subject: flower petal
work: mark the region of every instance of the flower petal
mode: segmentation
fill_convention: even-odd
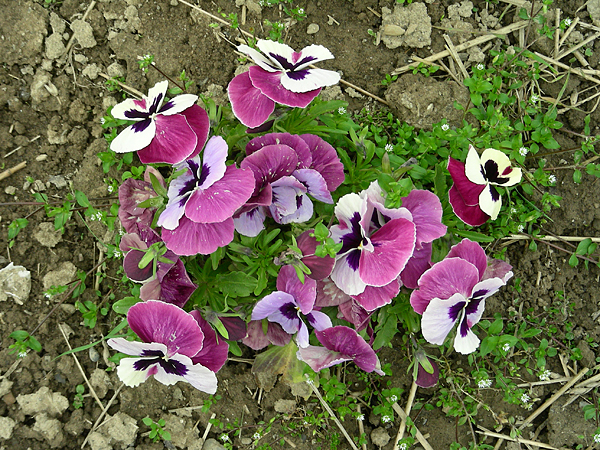
[[[300,307],[300,311],[305,315],[312,311],[316,297],[316,281],[309,278],[305,278],[304,283],[301,282],[294,267],[290,265],[286,265],[281,268],[277,278],[277,290],[290,294],[294,299],[296,304]],[[253,312],[253,319],[256,319]]]
[[[166,93],[168,88],[168,83],[167,79],[157,83],[149,90],[148,95],[145,99],[150,113],[156,113],[159,109],[165,98]]]
[[[280,78],[282,87],[290,91],[296,93],[303,93],[308,92],[328,86],[332,86],[336,84],[340,81],[341,77],[338,72],[322,69],[305,68],[292,71],[286,72]]]
[[[292,176],[305,185],[308,191],[307,193],[317,200],[325,203],[332,204],[333,200],[330,191],[329,191],[325,180],[318,171],[311,169],[300,169],[293,172]]]
[[[475,227],[482,225],[491,217],[481,210],[478,204],[471,206],[467,205],[465,201],[459,192],[456,184],[449,189],[449,201],[454,212],[457,217],[466,224]]]
[[[443,344],[448,334],[458,320],[462,318],[463,310],[467,303],[467,301],[461,293],[456,293],[448,299],[444,300],[437,298],[432,299],[423,313],[421,324],[423,336],[429,343],[439,345]]]
[[[254,86],[247,71],[233,78],[228,87],[228,94],[231,104],[233,113],[241,123],[250,128],[255,128],[266,122],[275,109],[275,102],[262,93],[260,89]]]
[[[129,126],[122,131],[113,140],[110,145],[110,149],[117,153],[124,153],[142,150],[151,144],[156,134],[156,124],[154,120],[147,119]]]
[[[266,207],[257,207],[249,211],[242,213],[240,216],[234,219],[235,229],[240,235],[251,237],[257,237],[264,228],[264,221],[266,217]]]
[[[259,39],[256,44],[259,49],[270,59],[272,67],[274,64],[283,70],[289,69],[289,67],[285,67],[293,64],[294,49],[285,44],[271,40]]]
[[[298,161],[297,153],[287,145],[267,145],[247,156],[240,164],[241,169],[251,169],[254,175],[256,182],[253,196],[257,196],[261,190],[267,185],[285,176],[291,175],[296,168]]]
[[[317,297],[315,303],[315,307],[337,306],[352,300],[352,298],[341,290],[330,278],[325,278],[325,279],[317,281]]]
[[[480,342],[479,338],[475,335],[471,329],[468,330],[465,336],[464,336],[459,333],[456,334],[454,342],[454,348],[458,353],[465,354],[469,354],[474,352],[478,347]]]
[[[348,295],[357,295],[363,293],[367,285],[362,279],[359,273],[359,263],[362,251],[355,249],[340,257],[336,258],[336,262],[330,277],[337,287]]]
[[[344,168],[335,149],[328,143],[318,136],[310,134],[304,134],[300,136],[307,144],[312,154],[312,164],[309,166],[320,173],[326,181],[328,190],[332,192],[340,186],[344,180]]]
[[[421,243],[429,243],[445,235],[447,227],[441,223],[443,211],[439,197],[431,192],[423,190],[413,189],[407,197],[402,198],[402,206],[410,211],[412,219],[416,226],[416,234],[417,244],[420,249]]]
[[[160,282],[161,289],[160,296],[155,298],[170,303],[182,308],[196,289],[197,287],[191,280],[182,261],[178,259],[176,263],[171,267]]]
[[[486,178],[482,169],[482,165],[481,160],[477,151],[472,145],[469,145],[469,149],[467,157],[465,163],[465,174],[469,181],[476,184],[480,185],[484,185],[488,183]]]
[[[130,308],[127,315],[127,319],[130,327],[144,342],[152,342],[161,343],[167,346],[167,357],[176,353],[192,357],[202,348],[204,336],[195,319],[189,314],[177,306],[172,304],[152,300],[150,301],[137,303]]]
[[[302,69],[308,65],[318,62],[330,59],[334,59],[333,54],[325,47],[321,45],[313,44],[303,48],[299,53],[301,54],[297,57],[297,61],[293,62],[298,65],[295,70]]]
[[[148,351],[159,351],[166,355],[167,352],[167,348],[164,344],[153,342],[149,343],[136,341],[129,341],[123,338],[112,338],[107,341],[108,345],[117,351],[132,356],[141,356]]]
[[[477,268],[479,275],[479,279],[481,280],[487,267],[487,257],[482,247],[477,243],[465,238],[459,243],[452,247],[446,258],[450,258],[457,257],[469,262]]]
[[[197,95],[189,94],[182,94],[176,96],[169,100],[160,107],[158,113],[164,115],[171,115],[180,113],[196,104],[198,97]]]
[[[210,127],[210,121],[207,113],[203,108],[198,105],[193,105],[193,106],[181,112],[181,115],[185,117],[189,125],[197,137],[197,143],[194,151],[186,159],[191,159],[198,155],[203,149],[208,138]]]
[[[130,250],[125,256],[123,260],[123,266],[125,273],[129,279],[135,282],[141,283],[151,280],[155,275],[152,261],[143,268],[139,268],[139,263],[146,254],[147,253],[139,250]]]
[[[171,116],[157,115],[155,119],[156,127],[156,132],[153,140],[148,146],[137,152],[141,162],[145,164],[158,163],[177,164],[187,159],[194,151],[198,142],[198,137],[189,124],[185,116],[180,114],[176,114]]]
[[[206,367],[200,364],[195,364],[187,369],[189,370],[184,377],[185,381],[186,381],[195,388],[201,391],[212,395],[216,393],[217,389],[218,381],[215,373]]]
[[[139,100],[131,99],[129,98],[115,105],[111,110],[111,114],[115,119],[140,121],[149,117],[148,108],[148,103],[145,99]]]
[[[269,72],[257,66],[251,66],[248,72],[253,86],[261,91],[261,93],[273,101],[280,104],[292,107],[304,108],[320,93],[321,89],[319,88],[305,92],[296,93],[285,88],[282,84],[283,72]]]
[[[184,215],[179,221],[177,228],[170,230],[163,228],[162,237],[168,249],[179,255],[191,256],[199,253],[206,255],[213,253],[217,248],[227,246],[233,239],[235,226],[232,218],[229,218],[222,222],[205,224],[193,222]]]
[[[463,201],[468,206],[474,206],[479,204],[479,196],[487,183],[481,184],[477,184],[470,181],[465,174],[465,164],[458,161],[452,158],[449,158],[448,166],[448,170],[450,173],[454,183],[453,187],[455,187]]]
[[[120,206],[118,212],[118,216],[120,221],[127,233],[136,233],[138,229],[137,224],[143,224],[150,225],[153,219],[155,208],[142,208],[138,207],[139,204],[148,199],[156,196],[151,184],[142,180],[136,180],[129,178],[122,183],[119,187],[118,192]]]
[[[328,368],[346,361],[351,361],[351,358],[343,355],[339,352],[334,351],[321,347],[310,345],[304,348],[300,347],[296,354],[299,360],[303,361],[310,366],[313,371],[318,372],[323,369]]]
[[[486,178],[488,182],[504,186],[513,186],[521,181],[522,174],[520,168],[512,168],[509,157],[503,152],[492,148],[488,148],[481,154],[481,164],[485,171]]]
[[[204,345],[200,352],[191,358],[194,364],[199,364],[207,368],[211,371],[217,373],[227,361],[229,345],[224,339],[218,339],[215,331],[205,319],[203,318],[198,310],[194,310],[189,313],[195,318],[203,332],[204,336]]]
[[[135,368],[136,363],[142,359],[138,358],[124,358],[121,359],[117,368],[117,374],[119,378],[126,386],[131,387],[135,387],[142,383],[148,378],[151,367],[145,367],[142,371]]]
[[[237,46],[238,51],[247,55],[258,65],[265,70],[270,72],[279,71],[283,69],[279,63],[275,61],[272,61],[264,56],[258,51],[244,44]]]
[[[206,189],[214,183],[222,178],[225,173],[228,148],[226,141],[220,136],[214,136],[209,139],[202,154],[202,166],[200,174],[200,180],[197,187],[201,189]]]
[[[408,261],[400,276],[403,285],[410,289],[416,289],[418,286],[418,281],[422,274],[431,267],[432,243],[423,243],[420,249],[415,249],[411,257]]]
[[[332,322],[328,315],[320,311],[312,311],[306,315],[307,320],[310,325],[317,330],[321,331],[327,328],[332,327]]]
[[[344,356],[350,356],[356,365],[366,372],[374,372],[384,375],[380,368],[379,361],[374,351],[368,343],[354,330],[348,327],[342,326],[335,326],[324,330],[315,332],[317,339],[327,348],[339,352]]]
[[[266,318],[277,311],[285,305],[289,303],[295,304],[295,299],[291,294],[280,291],[275,291],[257,302],[252,311],[251,320],[260,320]]]
[[[310,168],[313,162],[314,153],[302,137],[286,133],[270,133],[265,135],[256,137],[249,142],[246,146],[246,155],[249,155],[268,145],[284,145],[293,149],[297,157],[297,169]]]
[[[479,196],[479,206],[483,212],[490,216],[491,220],[496,220],[497,217],[501,209],[502,203],[502,199],[500,195],[496,189],[491,185],[487,185],[482,191]]]
[[[380,287],[370,286],[366,286],[364,292],[358,295],[352,297],[367,311],[370,312],[387,304],[391,303],[392,299],[400,292],[400,285],[396,279],[393,279],[389,284]]]

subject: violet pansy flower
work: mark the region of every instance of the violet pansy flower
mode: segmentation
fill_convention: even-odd
[[[138,205],[149,199],[157,196],[151,183],[150,173],[155,176],[159,184],[165,187],[165,183],[161,174],[153,167],[147,166],[144,175],[144,180],[137,180],[133,178],[126,179],[119,187],[118,191],[119,203],[118,217],[123,227],[127,233],[134,233],[138,231],[137,224],[150,226],[153,220],[156,209],[155,207],[141,208]]]
[[[254,128],[266,122],[273,111],[276,103],[292,107],[304,108],[318,95],[322,87],[334,85],[339,82],[340,76],[337,72],[321,69],[315,69],[307,67],[317,62],[333,58],[332,52],[320,45],[311,45],[297,52],[287,45],[269,40],[258,40],[256,44],[260,52],[246,45],[238,45],[238,51],[244,53],[253,59],[257,66],[252,66],[249,71],[236,76],[230,83],[228,87],[228,93],[234,115],[247,127]]]
[[[421,276],[418,282],[419,287],[412,292],[410,300],[414,310],[422,315],[421,326],[424,338],[432,344],[442,345],[455,324],[458,324],[454,345],[456,351],[463,354],[473,353],[478,347],[480,341],[471,329],[480,320],[485,307],[485,299],[492,295],[512,277],[511,265],[501,261],[488,259],[480,245],[464,238],[460,243],[453,247],[445,259],[435,264]]]
[[[151,376],[163,384],[172,385],[179,381],[187,382],[197,389],[213,395],[217,389],[217,380],[215,372],[199,363],[194,363],[193,359],[204,349],[205,337],[199,324],[193,316],[175,305],[155,300],[135,304],[128,310],[127,319],[130,327],[140,338],[142,342],[117,338],[109,339],[108,343],[113,349],[133,357],[121,359],[117,371],[118,378],[127,386],[135,387]]]
[[[300,281],[294,268],[289,265],[281,267],[277,280],[277,291],[266,296],[255,305],[251,317],[253,321],[264,319],[279,324],[285,332],[291,335],[296,334],[296,340],[300,348],[308,346],[309,333],[306,325],[302,319],[303,316],[316,330],[322,330],[332,326],[331,321],[327,315],[313,309],[316,298],[316,281],[305,277],[304,284]]]
[[[175,253],[166,249],[160,236],[147,225],[137,224],[137,232],[128,233],[122,236],[120,243],[120,250],[124,252],[123,267],[128,278],[143,285],[140,291],[140,299],[145,300],[160,300],[183,307],[197,287],[190,279],[183,263]],[[154,261],[147,262],[144,267],[140,267],[140,263],[149,251],[155,251]],[[162,252],[158,250],[162,244]]]
[[[180,255],[210,254],[220,247],[227,245],[233,240],[234,230],[233,213],[249,199],[254,189],[254,177],[251,171],[239,169],[232,165],[226,166],[228,148],[224,138],[214,135],[208,142],[203,152],[199,155],[175,166],[175,171],[186,170],[183,174],[171,182],[168,191],[169,202],[156,223],[163,228],[162,237],[168,249]]]
[[[375,372],[380,375],[384,375],[378,358],[371,346],[354,330],[348,327],[342,326],[337,326],[314,332],[318,340],[325,347],[310,346],[303,348],[299,348],[297,355],[298,359],[305,361],[316,373],[321,370],[346,361],[353,361],[356,365],[367,373]]]
[[[500,211],[502,203],[500,194],[494,186],[500,186],[507,187],[515,185],[521,181],[522,173],[520,168],[512,168],[508,156],[502,152],[491,148],[485,149],[480,158],[474,146],[470,145],[468,155],[464,164],[452,158],[449,158],[448,169],[452,177],[454,184],[449,191],[449,201],[456,215],[465,223],[472,226],[480,226],[490,218],[495,221]]]
[[[154,163],[177,164],[198,154],[206,142],[210,126],[208,115],[205,110],[195,104],[198,98],[195,94],[183,94],[175,97],[164,103],[166,93],[168,86],[168,81],[161,81],[149,90],[148,96],[140,100],[128,99],[114,106],[111,112],[114,118],[136,122],[124,129],[111,143],[110,149],[118,153],[137,151],[141,162],[145,164]]]

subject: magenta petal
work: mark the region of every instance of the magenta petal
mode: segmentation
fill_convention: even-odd
[[[152,197],[157,197],[150,183],[140,180],[129,178],[119,186],[118,193],[120,205],[118,212],[118,218],[128,234],[137,232],[137,224],[151,225],[153,219],[155,208],[141,208],[137,206],[144,201]]]
[[[487,268],[487,257],[482,247],[477,243],[465,238],[459,243],[452,247],[446,258],[458,257],[469,262],[475,266],[479,273],[479,279],[481,280]]]
[[[246,154],[249,155],[266,146],[271,145],[285,145],[293,149],[296,153],[298,161],[297,168],[307,168],[311,166],[313,159],[313,153],[305,141],[299,135],[292,135],[289,133],[271,133],[253,138],[246,146]]]
[[[449,157],[448,168],[454,183],[454,185],[458,191],[464,202],[468,206],[473,206],[478,205],[480,193],[485,189],[486,185],[481,185],[473,183],[466,177],[465,170],[465,164]]]
[[[403,285],[410,289],[416,289],[418,286],[418,281],[422,274],[431,267],[432,243],[423,243],[421,248],[415,250],[400,275],[401,280]]]
[[[412,220],[416,226],[416,233],[417,245],[419,248],[421,243],[429,243],[436,239],[445,235],[447,227],[441,223],[443,211],[441,203],[438,197],[433,193],[428,191],[415,189],[410,192],[408,196],[402,199],[402,206],[406,208],[411,212]]]
[[[185,159],[191,159],[198,155],[202,150],[208,138],[210,127],[210,121],[207,113],[203,108],[198,105],[194,105],[180,113],[185,117],[189,125],[196,135],[197,137],[197,143],[194,151]]]
[[[221,222],[233,216],[234,212],[244,204],[250,197],[254,191],[255,183],[253,172],[250,170],[239,169],[234,166],[228,166],[222,178],[214,183],[206,189],[196,189],[189,198],[185,206],[185,214],[190,220],[200,223],[206,223]]]
[[[247,127],[254,128],[259,126],[268,120],[275,107],[275,103],[261,92],[261,90],[253,86],[248,72],[245,72],[233,78],[228,87],[228,93],[234,115]]]
[[[456,216],[466,224],[474,227],[482,225],[491,217],[483,212],[479,206],[480,205],[468,206],[461,196],[456,186],[452,186],[449,191],[449,201]]]
[[[197,321],[204,335],[204,344],[202,349],[196,355],[191,358],[194,364],[200,364],[215,373],[219,371],[225,363],[227,359],[229,346],[225,340],[221,339],[217,340],[217,336],[214,330],[210,325],[200,314],[199,310],[193,310],[190,313]]]
[[[279,346],[285,346],[290,342],[292,335],[288,333],[284,330],[280,324],[276,323],[269,322],[267,332],[267,337],[270,342],[274,345]]]
[[[253,171],[256,182],[256,187],[253,195],[257,195],[260,190],[268,183],[270,183],[282,177],[291,175],[296,168],[298,161],[296,152],[287,145],[268,145],[249,155],[241,162],[240,167],[243,169],[249,168]]]
[[[150,145],[137,152],[141,162],[145,164],[156,163],[163,163],[174,164],[179,163],[187,159],[194,151],[198,143],[198,137],[192,129],[184,115],[178,114],[167,116],[159,114],[155,117],[156,129],[156,134]]]
[[[447,258],[437,263],[430,269],[425,272],[418,281],[419,289],[412,292],[410,299],[411,304],[414,310],[419,314],[423,314],[432,299],[437,298],[441,300],[446,300],[450,298],[455,294],[460,293],[463,297],[467,299],[471,297],[473,287],[479,282],[479,274],[477,268],[469,262],[459,258]]]
[[[367,312],[356,300],[352,299],[351,300],[341,304],[338,307],[339,311],[338,318],[341,318],[353,324],[356,330],[360,331],[366,328],[369,324],[371,316],[374,312]]]
[[[239,317],[218,317],[226,329],[228,333],[228,340],[233,341],[239,341],[247,336],[247,326],[246,322]]]
[[[122,236],[119,244],[119,248],[122,252],[126,253],[133,249],[146,250],[148,246],[140,237],[135,231],[137,231],[137,225],[134,232],[127,233]]]
[[[309,230],[302,233],[297,239],[297,244],[304,256],[301,259],[304,264],[311,270],[311,273],[307,275],[314,280],[321,280],[327,277],[331,274],[335,263],[335,259],[329,256],[321,257],[314,255],[318,242],[315,238],[309,235],[315,231],[313,230]]]
[[[381,287],[367,286],[363,293],[353,296],[352,296],[366,311],[370,312],[387,304],[391,303],[392,299],[399,293],[400,285],[396,279],[386,285]]]
[[[234,223],[232,217],[222,222],[206,224],[196,223],[183,216],[180,220],[178,225],[174,230],[162,229],[162,235],[163,239],[168,249],[172,250],[175,254],[188,256],[198,254],[198,253],[207,255],[215,251],[217,248],[226,246],[233,240],[234,232]]]
[[[433,368],[433,373],[428,373],[418,361],[415,363],[418,364],[417,377],[415,382],[419,387],[426,388],[432,387],[436,385],[439,379],[439,368],[434,360],[426,356],[425,356]]]
[[[125,273],[130,280],[140,283],[150,280],[155,275],[152,262],[148,264],[143,268],[138,267],[140,262],[146,253],[138,250],[130,250],[125,256],[123,262],[123,266]]]
[[[318,340],[328,349],[341,353],[342,356],[350,357],[355,363],[359,367],[366,372],[370,372],[375,371],[382,374],[377,356],[369,344],[354,330],[348,327],[342,326],[336,326],[320,331],[315,331]]]
[[[330,278],[325,278],[325,279],[317,281],[317,297],[315,303],[315,307],[337,306],[343,304],[352,300],[352,298],[341,290],[337,286]]]
[[[375,250],[371,252],[365,250],[361,251],[359,269],[360,277],[367,285],[378,286],[382,286],[386,285],[399,276],[413,252],[415,244],[415,225],[407,219],[395,219],[388,222],[371,236],[371,241]]]
[[[190,357],[194,356],[202,349],[204,336],[194,317],[175,305],[159,301],[150,301],[137,303],[129,309],[127,316],[129,326],[140,338],[143,342],[150,343],[154,342],[166,345],[168,350],[168,356],[178,353]]]
[[[321,88],[302,93],[295,93],[284,88],[281,82],[282,72],[268,72],[258,66],[251,66],[248,73],[253,86],[261,91],[263,95],[275,102],[286,106],[304,108],[320,93]]]
[[[263,331],[262,324],[261,320],[253,320],[248,323],[247,330],[247,335],[242,339],[242,343],[247,346],[254,350],[259,350],[267,346],[271,343],[267,336]]]
[[[481,279],[482,281],[491,278],[499,278],[505,283],[513,276],[512,270],[512,266],[504,261],[498,259],[488,258],[487,263],[487,267]]]
[[[300,311],[305,315],[312,311],[316,297],[316,281],[310,278],[305,278],[304,283],[300,281],[294,267],[290,265],[286,265],[281,268],[277,279],[277,289],[280,291],[286,292],[292,295],[300,308]]]
[[[350,361],[353,359],[348,356],[345,356],[338,352],[330,350],[326,348],[309,345],[310,346],[303,348],[301,346],[297,352],[298,359],[309,365],[313,371],[318,372],[325,368],[328,368],[346,361]]]
[[[329,191],[325,180],[318,171],[311,169],[300,169],[293,172],[293,176],[307,188],[307,193],[317,200],[325,203],[332,204],[333,200],[330,191]]]
[[[182,308],[186,303],[197,287],[191,280],[182,261],[178,260],[167,272],[160,282],[161,286],[161,296],[157,299],[174,304]]]
[[[340,186],[344,180],[344,169],[335,149],[328,143],[318,136],[310,134],[305,134],[300,136],[308,145],[312,154],[313,161],[310,168],[317,170],[327,182],[328,191],[332,192]]]

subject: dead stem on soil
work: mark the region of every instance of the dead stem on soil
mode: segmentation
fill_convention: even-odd
[[[416,394],[417,389],[418,387],[414,379],[410,390],[406,405],[405,410],[406,417],[409,417]],[[401,418],[401,422],[395,439],[394,446],[391,448],[396,449],[399,442],[403,439],[406,426],[406,420],[403,418]]]
[[[22,169],[27,165],[27,161],[22,161],[22,162],[15,166],[0,173],[0,180],[2,180]]]
[[[145,95],[141,92],[136,89],[125,84],[108,76],[108,75],[103,73],[99,73],[98,75],[107,80],[111,80],[115,82],[123,89],[127,91],[128,91],[135,96],[140,99],[145,97]]]
[[[416,426],[414,423],[412,426],[416,432],[415,436],[421,445],[425,450],[433,450],[433,448],[426,439]],[[405,421],[408,417],[405,411],[395,402],[392,406],[395,412],[399,415],[401,419]]]
[[[500,444],[504,440],[515,442],[522,444],[535,446],[541,448],[553,450],[560,450],[557,448],[540,442],[522,438],[513,438],[507,435],[502,434],[490,431],[480,425],[478,425],[479,430],[480,429],[484,431],[477,431],[477,433],[490,437],[498,438]]]
[[[90,436],[95,430],[101,426],[100,422],[104,417],[112,404],[125,385],[122,383],[114,394],[113,396],[107,404],[106,407],[99,416],[81,446],[83,449]]]
[[[353,450],[358,450],[353,440],[328,404],[325,401],[318,390],[315,386],[312,380],[307,379],[307,383],[311,388],[313,392],[320,402],[323,407],[328,413],[334,421],[344,436],[351,446]]]
[[[10,151],[4,155],[4,158],[6,158],[16,152],[22,148],[23,148],[23,145],[20,146]],[[41,135],[39,135],[29,140],[29,143],[31,143],[35,141],[41,137]],[[26,143],[25,145],[27,145]]]

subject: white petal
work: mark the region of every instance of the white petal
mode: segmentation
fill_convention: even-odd
[[[175,97],[171,99],[161,107],[167,110],[161,111],[160,114],[167,115],[171,115],[179,113],[189,108],[195,104],[198,99],[198,96],[191,94],[183,94]]]
[[[117,153],[126,153],[140,150],[148,146],[154,138],[156,131],[156,125],[153,119],[151,120],[148,126],[141,131],[136,131],[137,124],[132,125],[124,129],[111,143],[110,148]]]
[[[457,332],[454,342],[454,349],[458,352],[462,354],[469,354],[473,352],[478,348],[480,341],[478,337],[469,329],[466,336],[463,337]]]
[[[288,72],[284,73],[281,78],[281,82],[282,86],[290,91],[297,93],[303,93],[327,86],[331,86],[337,84],[341,78],[337,72],[323,69],[305,69],[305,76],[301,79],[295,79],[290,77]],[[298,69],[294,72],[297,73]]]
[[[186,381],[185,376],[175,374],[167,373],[160,364],[157,367],[157,371],[154,375],[155,379],[161,383],[168,386],[176,383],[179,381]],[[178,354],[174,354],[168,359],[174,360],[184,365],[188,371],[194,366],[190,358],[184,355]]]
[[[144,113],[148,113],[148,108],[149,106],[147,100],[141,100],[127,99],[122,102],[114,106],[111,111],[111,114],[114,118],[124,120],[130,120],[139,121],[144,119],[142,118],[131,118],[126,116],[125,113],[128,111],[136,111]]]
[[[501,208],[502,203],[501,196],[497,192],[498,199],[494,201],[491,189],[493,188],[488,184],[479,195],[479,206],[482,211],[490,216],[491,220],[496,220]]]
[[[133,387],[137,386],[146,380],[148,376],[148,372],[152,366],[142,371],[136,370],[133,366],[136,362],[141,360],[145,358],[124,358],[121,359],[117,368],[117,374],[119,378],[126,386]]]
[[[187,382],[189,382],[192,386],[201,391],[210,394],[215,394],[217,390],[217,379],[216,374],[200,364],[194,364],[189,370],[189,371],[184,377]]]
[[[239,46],[238,45],[237,50],[247,55],[260,67],[269,72],[277,72],[283,70],[281,66],[278,62],[268,59],[256,50],[246,45],[243,44]]]
[[[271,54],[277,55],[282,57],[288,61],[291,66],[294,51],[292,48],[285,44],[280,43],[275,41],[267,40],[257,40],[257,46],[265,56],[271,60],[273,65],[275,64],[283,70],[283,66],[272,57]]]
[[[336,259],[335,265],[330,277],[337,287],[348,295],[357,295],[363,293],[367,285],[362,280],[360,277],[358,267],[355,269],[351,268],[348,262],[348,254],[347,254]],[[356,252],[360,250],[352,250]]]
[[[298,59],[301,60],[307,57],[311,57],[311,61],[308,62],[297,67],[296,71],[297,70],[303,69],[303,68],[320,61],[331,59],[335,59],[333,55],[325,46],[313,44],[308,46],[301,50],[301,57]]]
[[[156,110],[160,109],[160,105],[163,103],[168,87],[168,80],[164,80],[155,84],[149,91],[147,98],[146,96],[147,102],[147,106],[149,109],[155,101],[160,98],[160,101]]]
[[[165,209],[161,214],[157,222],[157,225],[164,228],[169,230],[173,230],[178,227],[180,219],[184,215],[185,209],[185,200],[183,203],[180,198],[176,198],[169,201]]]
[[[455,323],[461,319],[464,313],[464,309],[458,313],[457,317],[453,318],[450,314],[451,308],[457,304],[463,302],[467,302],[463,295],[456,293],[446,300],[442,300],[438,298],[432,299],[424,312],[422,316],[421,325],[423,336],[430,343],[438,345],[443,344],[448,334],[453,327]]]
[[[163,352],[163,354],[167,354],[167,349],[166,345],[159,343],[148,343],[136,341],[129,341],[123,338],[114,338],[107,341],[108,345],[117,351],[129,355],[136,356],[140,356],[144,351],[149,350],[157,350]]]
[[[468,179],[473,183],[482,185],[488,183],[482,173],[482,164],[479,156],[476,149],[470,144],[468,154],[465,163],[465,174]]]

